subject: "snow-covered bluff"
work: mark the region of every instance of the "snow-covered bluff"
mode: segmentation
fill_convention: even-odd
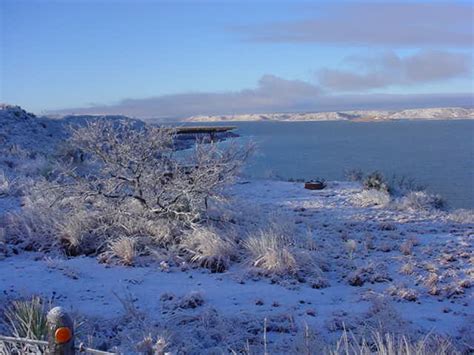
[[[448,107],[443,107],[439,108],[410,109],[393,111],[375,110],[324,112],[296,113],[276,113],[254,114],[222,115],[203,115],[193,116],[184,120],[191,122],[207,122],[230,121],[329,121],[336,120],[359,121],[377,121],[388,120],[411,119],[441,120],[446,119],[474,119],[474,108]]]

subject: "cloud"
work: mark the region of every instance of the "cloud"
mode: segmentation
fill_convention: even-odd
[[[382,55],[369,58],[359,57],[349,57],[344,61],[355,67],[351,70],[326,69],[320,70],[317,75],[321,85],[329,89],[339,91],[349,91],[382,88],[395,85],[413,85],[470,76],[471,70],[471,58],[467,54],[428,50],[424,50],[410,56],[401,57],[393,52],[387,52]]]
[[[425,47],[442,46],[471,47],[474,42],[474,31],[472,31],[472,21],[474,14],[474,7],[468,3],[382,3],[365,3],[321,4],[317,6],[313,6],[305,8],[305,19],[261,24],[238,28],[237,31],[242,32],[248,40],[260,42],[307,43],[314,43],[336,45],[369,45],[397,47]]]
[[[326,95],[319,87],[304,81],[294,80],[288,80],[271,75],[265,75],[260,79],[256,88],[224,93],[190,93],[160,96],[141,99],[126,99],[111,105],[98,105],[87,107],[47,112],[51,114],[121,114],[140,118],[169,119],[177,119],[189,117],[195,115],[211,115],[253,113],[327,111],[358,109],[387,109],[450,106],[473,106],[472,94],[441,94],[419,95],[379,95],[375,94],[357,95]]]
[[[296,110],[313,105],[320,92],[318,87],[306,82],[297,80],[287,80],[271,75],[264,75],[259,81],[257,87],[253,89],[245,89],[240,91],[216,93],[188,93],[169,95],[140,99],[126,99],[114,105],[96,105],[91,107],[71,109],[58,111],[64,113],[92,113],[123,114],[138,117],[170,118],[183,117],[200,114],[204,115],[226,113],[267,112],[277,110]]]

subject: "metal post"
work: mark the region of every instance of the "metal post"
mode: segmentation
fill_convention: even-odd
[[[74,333],[73,322],[71,318],[62,307],[56,307],[51,309],[47,315],[48,337],[48,345],[46,355],[75,355],[74,338]]]

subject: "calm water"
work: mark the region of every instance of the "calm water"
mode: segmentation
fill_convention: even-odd
[[[344,179],[344,170],[356,168],[366,171],[379,170],[388,176],[407,176],[428,187],[428,190],[441,194],[452,208],[474,208],[474,121],[461,121],[401,121],[373,123],[337,122],[254,122],[230,123],[238,127],[237,133],[244,137],[252,137],[258,144],[259,150],[247,170],[248,175],[258,178],[274,177],[307,179],[321,177],[331,180]]]

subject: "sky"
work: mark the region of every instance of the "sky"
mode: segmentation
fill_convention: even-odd
[[[111,113],[146,118],[179,118],[203,114],[229,114],[275,112],[325,111],[355,109],[385,109],[450,106],[473,106],[473,78],[474,10],[472,2],[456,1],[443,2],[437,1],[278,1],[252,0],[230,1],[170,0],[0,0],[0,101],[19,105],[34,113]]]

